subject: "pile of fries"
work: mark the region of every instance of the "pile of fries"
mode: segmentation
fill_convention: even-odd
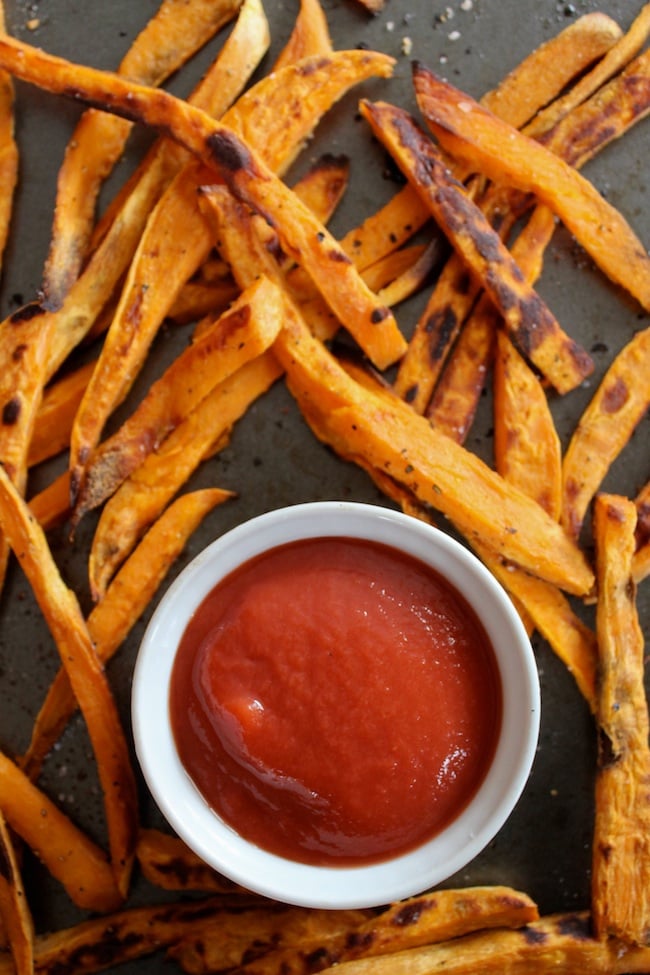
[[[650,380],[650,257],[627,220],[581,173],[581,167],[650,111],[650,4],[623,27],[599,12],[574,18],[477,101],[417,61],[412,67],[413,109],[390,99],[395,59],[374,49],[335,50],[319,0],[302,0],[291,34],[278,57],[268,64],[272,28],[260,0],[165,0],[112,73],[68,61],[0,32],[0,250],[10,241],[12,203],[21,168],[13,97],[17,81],[45,90],[55,110],[61,95],[85,105],[61,162],[42,292],[0,324],[0,578],[22,572],[44,617],[62,665],[34,718],[31,740],[22,755],[0,752],[0,973],[93,973],[161,950],[185,972],[309,973],[335,966],[344,975],[446,972],[650,972],[650,748],[637,589],[650,573],[650,482],[626,495],[604,490],[605,478],[647,412]],[[529,631],[542,637],[570,672],[589,710],[597,745],[590,901],[574,912],[543,916],[529,894],[499,884],[432,891],[380,910],[315,911],[271,903],[216,875],[170,834],[145,824],[129,736],[105,665],[126,642],[204,517],[235,495],[218,484],[185,491],[190,478],[227,447],[238,421],[283,382],[317,441],[370,476],[385,502],[463,537],[509,592]],[[573,236],[618,297],[628,332],[564,447],[556,428],[552,405],[585,386],[595,363],[535,288],[559,222]],[[359,117],[403,181],[385,204],[339,238],[327,226],[342,209],[353,160],[327,154],[290,184],[288,174],[319,122],[347,92],[382,78],[382,101],[358,95]],[[84,719],[103,801],[105,844],[79,825],[40,782],[49,757],[77,709]],[[86,919],[62,931],[35,932],[24,857],[36,856]],[[92,605],[87,612],[52,537],[63,524],[70,547],[89,523],[93,537],[83,564]],[[222,31],[226,39],[193,93],[181,100],[161,85]],[[152,134],[138,165],[105,207],[97,202],[135,124]],[[493,408],[494,464],[466,446],[474,418],[487,388]],[[160,343],[183,329],[183,349],[141,389]],[[132,905],[135,871],[165,897],[148,906]],[[54,458],[65,458],[64,472],[36,492],[31,477]],[[415,323],[401,320],[402,301],[420,295],[423,311]]]

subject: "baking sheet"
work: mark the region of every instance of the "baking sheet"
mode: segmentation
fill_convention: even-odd
[[[326,119],[289,176],[290,180],[322,152],[347,153],[352,159],[351,185],[331,228],[339,235],[358,223],[395,190],[382,154],[355,113],[360,92],[413,108],[409,61],[416,57],[477,98],[534,48],[587,11],[601,9],[627,28],[641,3],[533,0],[388,0],[384,11],[373,18],[353,2],[323,1],[335,47],[373,46],[397,58],[393,80],[368,82],[344,99]],[[543,912],[588,907],[595,739],[592,721],[572,679],[542,641],[534,639],[542,686],[542,727],[537,758],[528,786],[510,820],[486,851],[449,883],[454,885],[506,883],[529,892]],[[216,485],[237,491],[238,499],[218,508],[204,521],[159,593],[207,542],[247,517],[288,503],[342,497],[387,504],[361,470],[340,461],[313,439],[281,382],[253,407],[236,428],[229,448],[199,470],[187,487]],[[20,184],[0,296],[3,317],[37,295],[48,246],[57,170],[80,107],[19,83],[17,87],[17,135],[21,150]],[[552,405],[564,443],[615,352],[649,319],[637,306],[605,281],[570,237],[559,229],[548,251],[544,274],[538,287],[568,331],[593,352],[596,373],[583,387]],[[141,27],[158,7],[154,0],[49,0],[38,3],[6,0],[8,31],[53,53],[105,68],[114,68]],[[58,665],[58,657],[22,573],[13,565],[0,604],[0,747],[15,755],[28,744],[32,722]],[[586,167],[585,173],[631,223],[645,243],[650,245],[650,217],[646,199],[650,145],[650,122],[642,123]],[[89,745],[82,722],[76,719],[49,760],[41,783],[94,838],[104,843],[103,813]],[[45,932],[82,918],[59,888],[27,853],[26,872],[37,930]],[[605,481],[606,488],[633,496],[650,476],[647,416]],[[51,535],[54,554],[86,610],[89,604],[84,565],[95,521],[88,516],[71,546],[64,530]],[[147,616],[138,624],[109,671],[127,728],[132,667]],[[297,0],[265,0],[274,40],[260,72],[269,66],[287,38],[297,11]],[[165,328],[133,396],[137,397],[185,340],[181,330]],[[176,94],[187,95],[223,41],[222,35],[168,85]],[[490,461],[492,454],[490,403],[487,396],[467,445]],[[137,130],[102,198],[105,202],[129,172],[150,135]],[[122,974],[176,971],[161,956],[121,966]],[[398,321],[409,335],[425,298],[419,296],[397,308]],[[35,491],[62,469],[65,458],[38,468],[29,485]],[[646,637],[650,627],[650,582],[640,587],[639,604]],[[131,903],[145,903],[161,896],[136,877]],[[142,817],[145,824],[164,824],[142,786]]]

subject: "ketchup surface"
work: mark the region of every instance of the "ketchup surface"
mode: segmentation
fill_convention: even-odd
[[[493,755],[501,721],[501,688],[494,653],[480,622],[462,596],[431,568],[382,544],[337,537],[310,539],[280,546],[245,564],[217,585],[196,611],[183,636],[173,670],[170,695],[170,721],[181,761],[210,806],[243,836],[270,851],[306,863],[342,866],[380,860],[407,850],[436,834],[463,809],[480,785]]]

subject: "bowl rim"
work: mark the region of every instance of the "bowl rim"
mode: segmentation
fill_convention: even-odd
[[[246,889],[288,904],[318,908],[371,908],[412,896],[446,881],[476,857],[496,835],[515,808],[531,772],[539,736],[541,700],[537,666],[529,637],[510,599],[499,582],[469,549],[439,528],[394,509],[359,501],[314,501],[273,509],[239,524],[209,543],[177,576],[159,602],[143,634],[133,673],[131,712],[135,751],[147,786],[161,813],[180,838],[211,867]],[[167,712],[168,688],[177,645],[189,617],[209,591],[234,568],[263,551],[289,541],[313,537],[350,536],[386,543],[432,565],[460,590],[477,613],[493,645],[502,686],[502,722],[493,760],[480,787],[465,809],[439,834],[412,850],[385,861],[354,866],[316,866],[286,860],[245,840],[210,808],[179,761]]]

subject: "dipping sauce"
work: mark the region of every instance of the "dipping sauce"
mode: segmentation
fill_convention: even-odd
[[[353,538],[323,537],[282,545],[254,558],[221,581],[202,602],[185,630],[174,665],[169,701],[173,734],[182,764],[211,807],[243,837],[274,853],[309,864],[345,866],[382,860],[413,848],[437,834],[466,806],[480,785],[493,757],[501,721],[501,686],[492,647],[476,615],[462,596],[430,567],[387,546]]]

